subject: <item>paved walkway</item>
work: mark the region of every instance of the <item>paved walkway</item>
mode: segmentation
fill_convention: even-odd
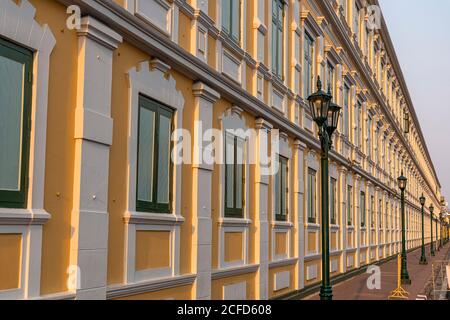
[[[333,287],[333,300],[387,300],[392,290],[396,289],[397,283],[397,277],[398,263],[396,258],[380,266],[381,270],[381,290],[369,290],[367,287],[367,280],[372,274],[364,273],[338,284]],[[450,243],[449,243],[437,253],[435,257],[430,257],[429,252],[429,246],[426,247],[428,264],[424,266],[419,264],[421,253],[421,249],[416,250],[408,254],[408,271],[412,282],[411,286],[405,285],[403,287],[409,294],[409,300],[416,300],[417,295],[424,293],[424,289],[427,283],[431,279],[432,271],[432,261],[443,261],[448,255],[450,251]],[[310,300],[318,300],[320,295],[316,294],[305,299]]]

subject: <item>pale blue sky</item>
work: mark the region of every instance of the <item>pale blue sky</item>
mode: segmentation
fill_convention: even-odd
[[[443,194],[450,201],[450,59],[450,0],[379,0],[384,16],[402,68],[429,151],[442,186]]]

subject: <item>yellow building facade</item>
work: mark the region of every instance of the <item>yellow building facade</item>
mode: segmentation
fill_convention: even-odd
[[[399,254],[401,241],[400,197],[396,179],[403,173],[409,179],[406,193],[407,243],[409,250],[421,246],[421,193],[427,198],[425,223],[426,243],[430,243],[430,204],[434,205],[436,216],[441,210],[440,186],[397,57],[376,0],[215,0],[1,0],[0,5],[0,76],[3,80],[0,99],[0,299],[273,299],[305,292],[321,282],[320,143],[305,98],[316,90],[317,76],[332,92],[336,103],[344,108],[330,157],[331,276],[343,276]],[[210,128],[222,133],[226,146],[223,158],[231,154],[243,161],[238,165],[206,164],[194,158],[211,148],[201,133]],[[171,153],[176,147],[170,134],[183,128],[192,138],[184,144],[192,150],[181,155],[195,161],[172,164]],[[265,175],[261,163],[250,163],[249,154],[253,152],[259,157],[272,156],[280,161],[281,174]],[[266,137],[271,137],[279,131],[279,150],[260,154]],[[240,134],[228,135],[228,130],[254,130],[254,140]]]

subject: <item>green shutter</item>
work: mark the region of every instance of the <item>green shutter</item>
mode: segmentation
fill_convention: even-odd
[[[17,208],[27,208],[29,154],[30,142],[31,120],[32,76],[33,53],[25,48],[20,47],[0,38],[0,80],[2,84],[0,91],[0,98],[2,103],[0,109],[0,207]]]
[[[171,203],[172,174],[171,149],[172,145],[171,141],[173,110],[155,101],[141,95],[139,98],[139,123],[137,184],[137,200],[136,207],[138,211],[162,213],[171,213]]]
[[[244,159],[245,153],[244,149],[245,147],[245,140],[239,138],[227,132],[225,135],[226,144],[225,151],[225,216],[235,218],[244,218],[243,211],[245,204],[245,157]]]

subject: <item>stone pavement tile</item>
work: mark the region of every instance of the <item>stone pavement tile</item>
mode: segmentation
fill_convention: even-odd
[[[381,289],[369,290],[367,286],[367,281],[371,274],[365,273],[361,274],[336,285],[333,288],[333,300],[387,300],[390,294],[397,286],[397,277],[398,263],[396,258],[380,266],[381,270]],[[418,294],[422,294],[424,288],[431,276],[432,272],[432,265],[433,261],[439,261],[443,260],[447,257],[450,250],[450,244],[447,244],[446,247],[437,252],[435,257],[431,257],[429,253],[429,247],[427,247],[427,253],[428,265],[424,266],[419,264],[421,253],[420,248],[412,252],[408,253],[408,270],[412,283],[410,286],[406,285],[402,287],[409,292],[409,300],[415,300]],[[305,299],[309,300],[318,300],[320,295],[316,294]]]

